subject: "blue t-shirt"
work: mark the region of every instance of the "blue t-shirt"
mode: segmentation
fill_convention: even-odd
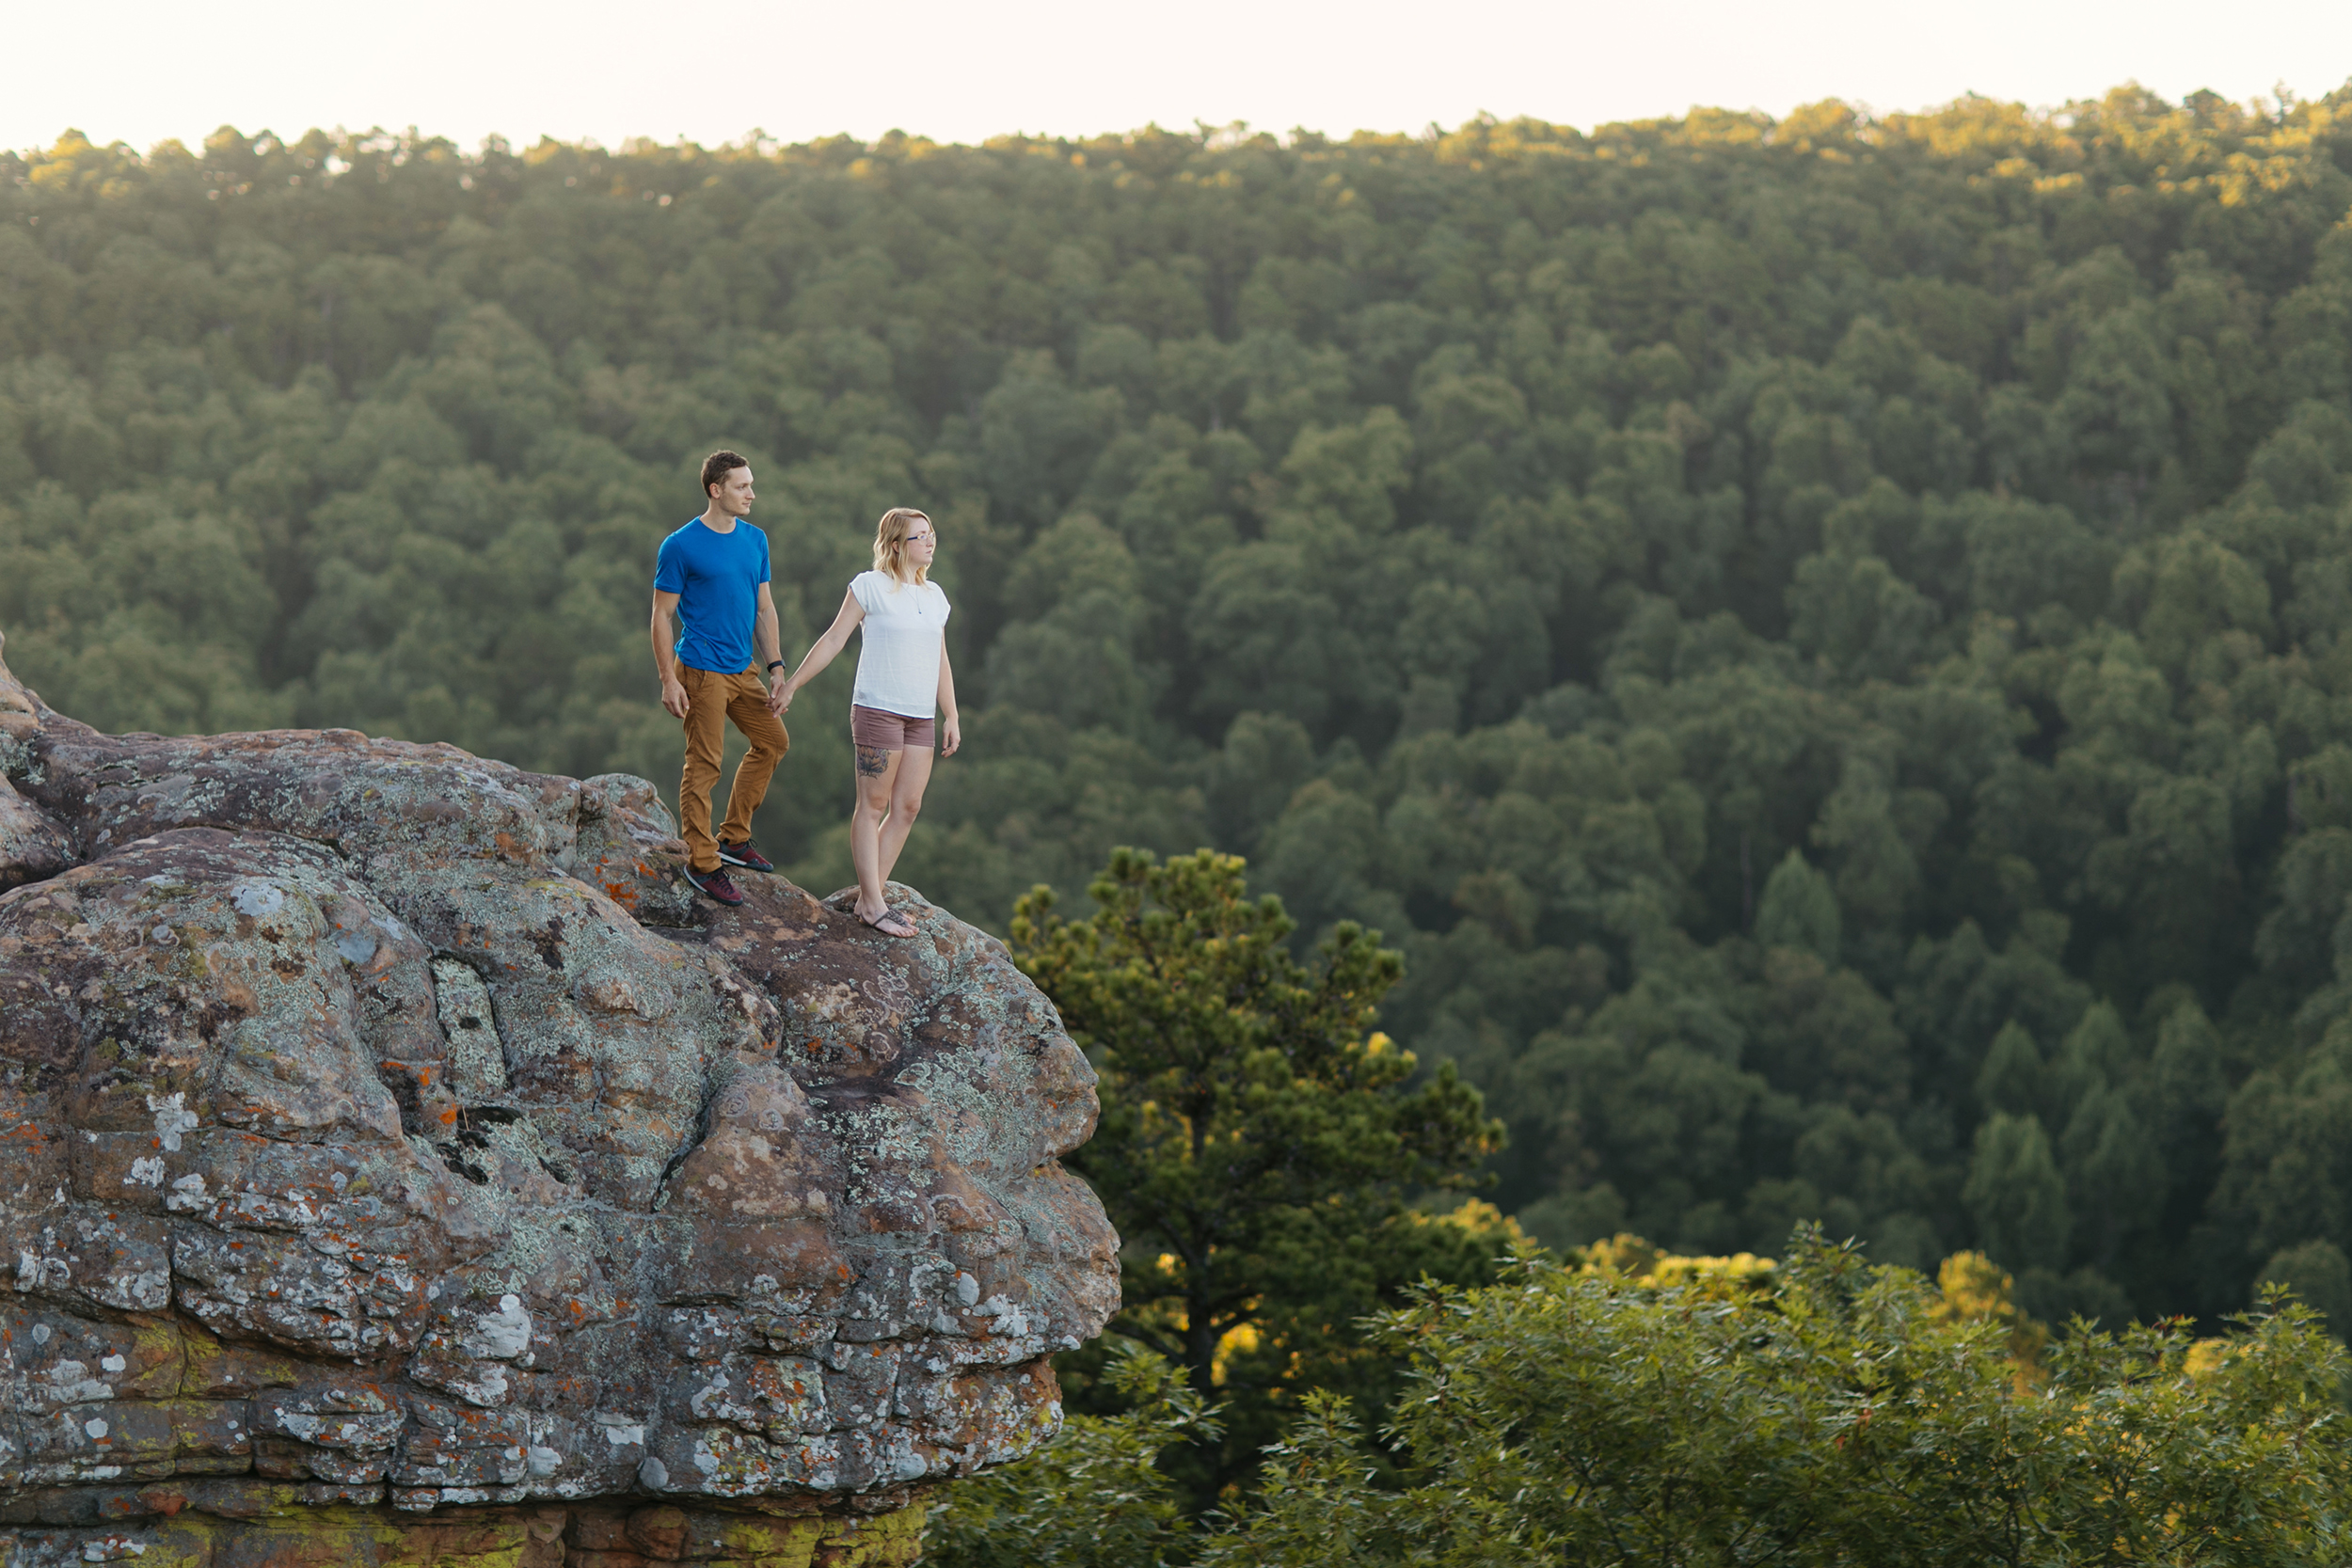
[[[740,518],[726,534],[708,528],[697,516],[664,539],[658,551],[655,589],[680,594],[677,610],[679,634],[675,652],[679,661],[695,669],[721,673],[740,673],[752,663],[758,587],[771,580],[769,544],[763,532]]]

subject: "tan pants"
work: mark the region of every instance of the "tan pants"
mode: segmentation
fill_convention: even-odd
[[[731,674],[703,671],[680,663],[675,669],[690,704],[683,724],[686,748],[679,799],[679,819],[695,871],[708,873],[722,864],[710,824],[710,794],[722,768],[724,723],[730,720],[751,743],[731,782],[728,812],[717,837],[739,844],[750,837],[752,816],[763,800],[773,770],[789,748],[788,733],[768,707],[767,691],[752,670]]]

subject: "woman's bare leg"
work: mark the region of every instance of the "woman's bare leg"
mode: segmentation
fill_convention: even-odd
[[[923,797],[933,767],[934,753],[930,748],[911,746],[893,755],[900,759],[895,771],[889,796],[888,815],[878,834],[881,881],[888,881],[921,808]]]
[[[850,847],[859,886],[856,912],[868,922],[882,920],[887,908],[882,890],[887,872],[879,843],[885,816],[890,813],[893,786],[904,752],[857,744],[856,748],[857,795],[850,825]]]

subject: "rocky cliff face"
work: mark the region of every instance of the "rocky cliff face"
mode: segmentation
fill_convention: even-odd
[[[456,752],[327,731],[174,739],[104,736],[49,711],[0,673],[0,1530],[22,1563],[434,1562],[496,1559],[502,1568],[913,1560],[924,1485],[1021,1455],[1058,1423],[1050,1354],[1095,1335],[1116,1304],[1115,1238],[1092,1195],[1057,1164],[1092,1131],[1094,1080],[1049,1006],[993,940],[909,895],[917,939],[893,942],[779,879],[747,878],[748,903],[723,911],[687,895],[667,814],[642,780],[538,777]]]

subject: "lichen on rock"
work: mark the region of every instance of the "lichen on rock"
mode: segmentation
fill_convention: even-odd
[[[16,1560],[212,1564],[253,1557],[619,1568],[652,1562],[912,1562],[927,1486],[1027,1452],[1060,1420],[1050,1355],[1094,1336],[1117,1305],[1116,1240],[1094,1196],[1058,1164],[1093,1129],[1093,1076],[1051,1007],[993,940],[900,889],[916,938],[888,939],[781,879],[750,879],[743,907],[718,911],[684,890],[671,820],[644,780],[537,776],[454,751],[326,731],[181,738],[104,736],[50,711],[0,668],[0,1534]]]

